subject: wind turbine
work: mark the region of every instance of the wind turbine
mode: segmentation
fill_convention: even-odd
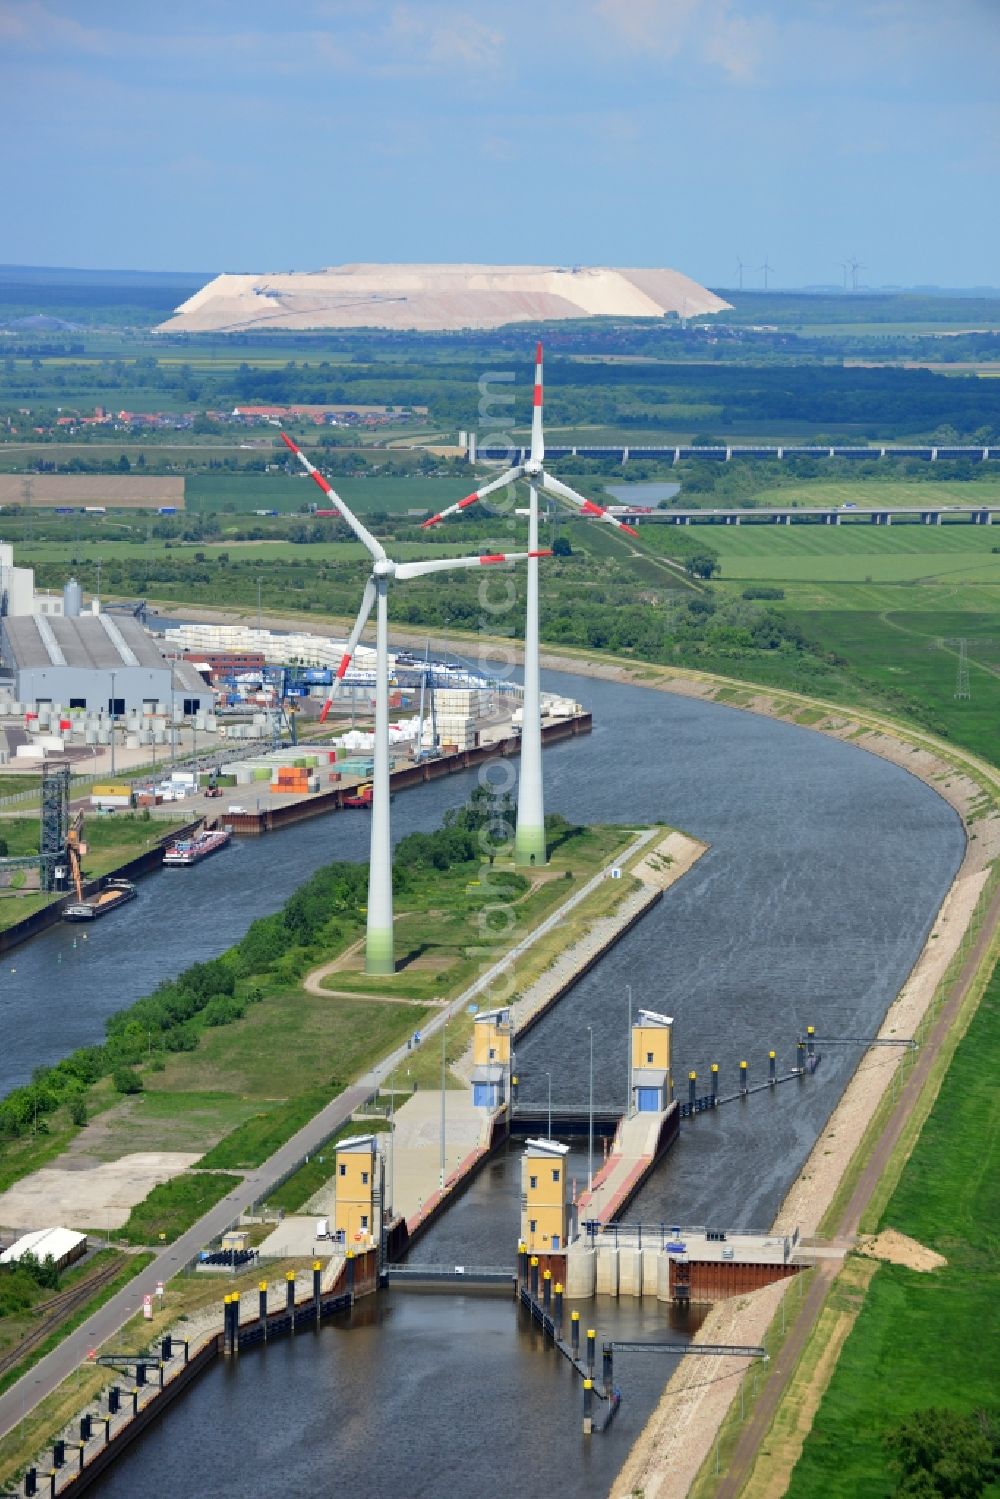
[[[848,263],[851,272],[852,280],[852,291],[856,292],[858,289],[858,271],[865,268],[862,263],[858,261],[856,257],[851,257]]]
[[[365,586],[361,606],[336,673],[338,682],[344,677],[369,616],[376,605],[376,694],[366,950],[366,973],[386,976],[395,972],[390,817],[388,685],[388,591],[390,582],[403,582],[451,569],[467,569],[528,559],[529,553],[509,553],[397,563],[389,557],[380,542],[372,535],[286,433],[281,437],[372,557],[372,572]],[[329,698],[322,713],[325,718],[331,704]]]
[[[741,258],[737,255],[738,282],[739,290],[743,291],[743,275],[745,267]]]
[[[542,775],[537,557],[538,553],[538,489],[543,490],[571,503],[582,514],[595,516],[634,535],[638,533],[604,508],[588,500],[544,471],[543,394],[543,355],[540,341],[536,348],[536,359],[531,440],[529,458],[423,523],[424,527],[436,525],[447,517],[461,511],[495,490],[524,478],[530,480],[529,537],[524,659],[524,687],[515,853],[515,864],[522,866],[545,864],[547,855],[544,825],[544,800]]]
[[[763,282],[764,289],[768,289],[768,274],[774,270],[770,265],[766,256],[765,261],[759,269],[763,272],[764,281]]]

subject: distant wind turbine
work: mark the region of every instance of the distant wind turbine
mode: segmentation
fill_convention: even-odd
[[[851,272],[852,280],[852,291],[856,292],[858,289],[858,271],[867,268],[855,257],[851,257],[848,263]]]
[[[745,266],[741,258],[737,255],[738,283],[739,288],[742,292],[744,286],[743,275]]]
[[[774,269],[769,263],[767,257],[765,257],[765,262],[758,269],[763,272],[763,283],[764,289],[768,289],[768,276]]]

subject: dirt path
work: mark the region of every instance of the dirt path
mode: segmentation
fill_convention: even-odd
[[[448,1002],[441,999],[415,999],[404,996],[346,990],[325,987],[321,980],[335,970],[337,964],[322,966],[312,971],[303,981],[303,986],[307,992],[315,996],[325,998],[342,998],[370,1003],[389,1004],[420,1008],[441,1008]]]

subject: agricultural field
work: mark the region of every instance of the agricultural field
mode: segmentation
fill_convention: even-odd
[[[754,503],[761,508],[777,507],[830,508],[849,503],[861,509],[876,509],[882,507],[912,507],[916,509],[955,505],[1000,505],[1000,462],[983,477],[977,477],[973,484],[959,480],[927,481],[922,482],[891,478],[883,480],[867,478],[860,482],[827,482],[819,479],[761,489],[755,493]]]
[[[905,523],[888,527],[853,521],[836,527],[819,524],[782,526],[762,524],[690,528],[691,536],[719,554],[722,580],[762,582],[795,585],[816,583],[944,585],[965,590],[979,584],[1000,586],[1000,527],[974,526],[963,521],[933,526]],[[658,551],[670,548],[669,527],[640,529],[644,544],[649,537]]]
[[[837,663],[841,676],[875,695],[867,700],[940,732],[995,763],[1000,757],[1000,627],[1000,534],[1000,529],[955,522],[932,527],[913,525],[763,526],[685,528],[688,538],[703,539],[706,551],[716,554],[721,570],[711,584],[717,598],[737,599],[763,588],[771,606],[818,651]],[[644,546],[652,536],[658,552],[671,547],[673,528],[646,527],[640,534]],[[957,697],[960,641],[965,640],[969,697]],[[851,698],[842,680],[816,688],[820,695]]]
[[[881,1499],[899,1492],[887,1440],[903,1420],[917,1412],[938,1408],[953,1418],[987,1412],[997,1420],[997,1302],[1000,1294],[995,1231],[1000,1219],[1000,1178],[995,1157],[1000,1118],[1000,1104],[993,1081],[1000,1058],[1000,971],[996,971],[945,1077],[943,1086],[878,1227],[899,1230],[944,1256],[948,1263],[927,1274],[892,1264],[879,1265],[816,1416],[787,1491],[789,1499]],[[997,1494],[996,1483],[984,1487],[906,1488],[907,1493]]]
[[[185,502],[187,511],[251,513],[258,509],[276,509],[283,513],[296,512],[312,503],[328,509],[328,503],[310,478],[304,474],[302,478],[282,475],[199,475],[187,478],[185,486]],[[462,497],[469,487],[462,478],[375,477],[337,477],[332,480],[339,495],[360,514],[383,511],[404,515],[410,509],[431,511]],[[304,447],[313,461],[322,464],[322,458],[303,440]]]

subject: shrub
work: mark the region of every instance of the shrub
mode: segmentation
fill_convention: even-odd
[[[113,1084],[117,1092],[124,1095],[132,1095],[143,1091],[143,1083],[137,1072],[131,1067],[120,1065],[115,1068],[112,1075]]]
[[[781,600],[785,598],[785,591],[781,588],[764,585],[751,585],[742,591],[742,597],[747,600]]]

